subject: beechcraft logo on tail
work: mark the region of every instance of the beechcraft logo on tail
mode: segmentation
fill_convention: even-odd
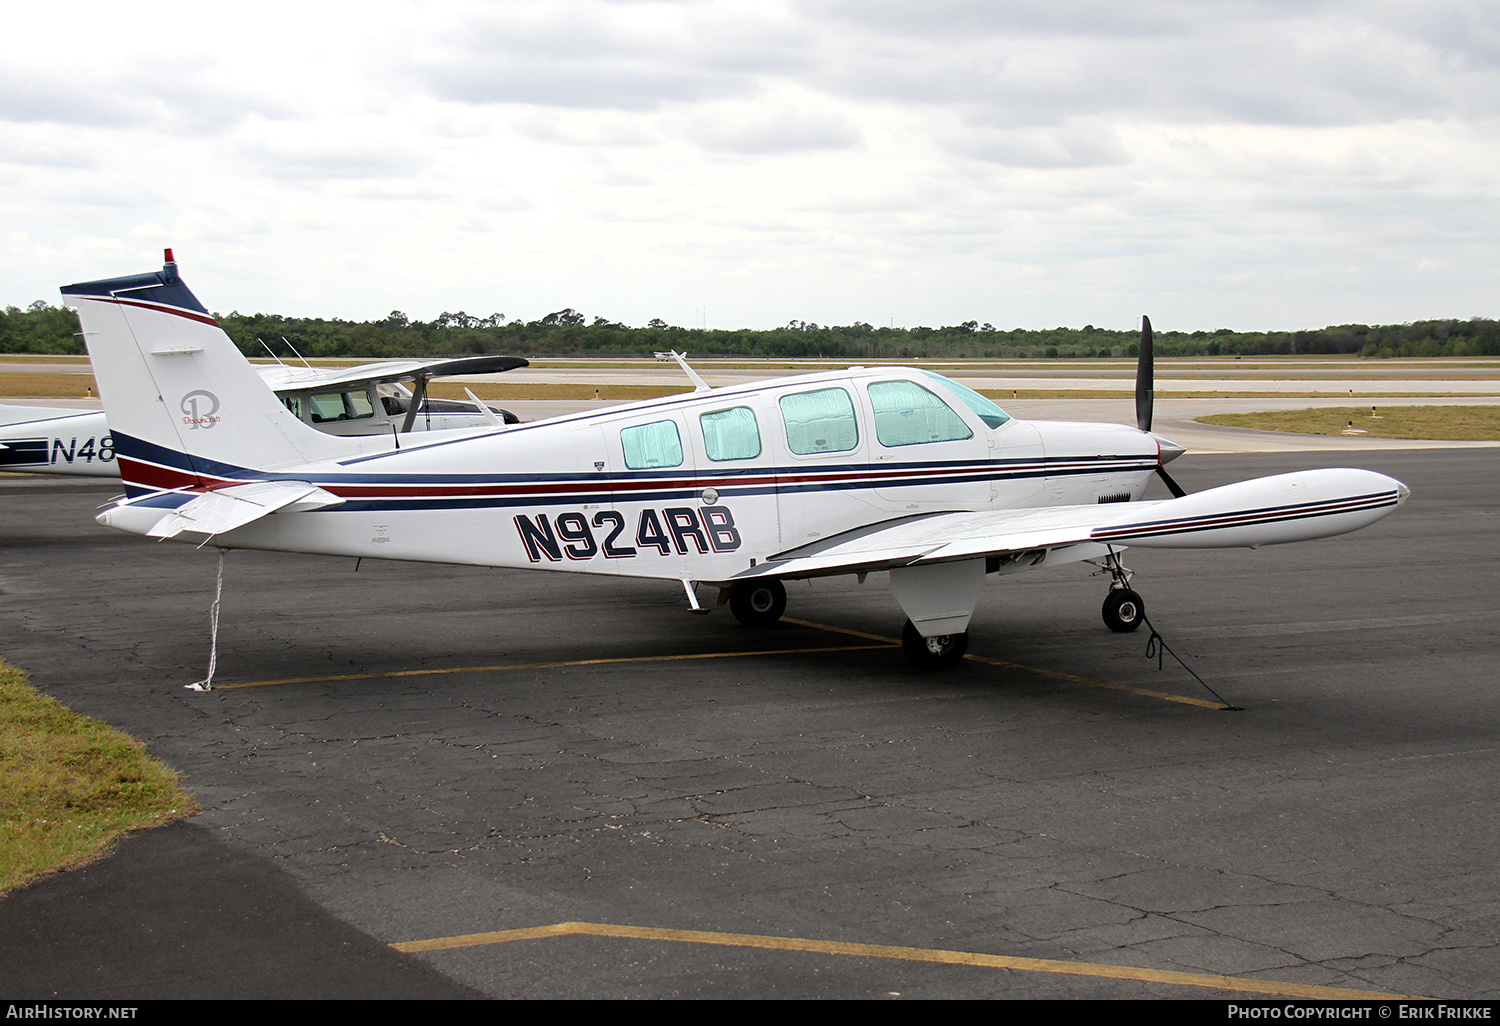
[[[184,423],[194,430],[201,429],[210,429],[223,418],[216,415],[220,407],[219,399],[211,392],[204,390],[196,390],[184,395],[181,404]]]

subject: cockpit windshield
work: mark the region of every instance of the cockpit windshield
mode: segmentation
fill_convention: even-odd
[[[921,373],[939,383],[971,409],[985,424],[992,428],[998,428],[1010,419],[1009,415],[993,402],[976,391],[940,374],[925,370]]]

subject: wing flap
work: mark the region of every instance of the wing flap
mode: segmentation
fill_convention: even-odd
[[[765,562],[736,576],[742,578],[765,575],[795,577],[876,571],[917,564],[927,564],[1058,548],[1089,541],[1091,529],[1118,519],[1120,506],[1092,504],[996,511],[940,513],[873,525],[775,555]],[[1131,503],[1138,509],[1158,503]]]
[[[274,512],[293,507],[292,511],[312,510],[343,503],[342,498],[306,482],[284,481],[265,481],[232,486],[211,491],[197,497],[163,517],[145,533],[150,537],[171,538],[185,532],[213,536],[242,527]]]
[[[946,544],[925,554],[920,561],[926,563],[1056,548],[1090,540],[1092,531],[1100,524],[1117,518],[1120,505],[1090,504],[979,514],[973,524],[953,524],[955,529]],[[1156,501],[1129,504],[1138,509],[1158,505]]]

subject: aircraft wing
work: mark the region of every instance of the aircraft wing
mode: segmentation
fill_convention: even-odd
[[[934,513],[871,525],[773,555],[759,565],[736,575],[736,579],[761,576],[804,577],[863,572],[990,557],[1027,566],[1102,555],[1110,547],[1144,546],[1173,548],[1252,547],[1344,534],[1378,520],[1404,501],[1409,491],[1394,479],[1366,470],[1329,469],[1259,478],[1164,501],[1044,507],[995,511]],[[1057,549],[1073,549],[1059,558],[1051,558]]]
[[[258,372],[275,391],[300,391],[313,388],[407,380],[420,376],[429,377],[498,373],[530,365],[526,359],[512,356],[479,355],[462,357],[386,361],[344,368],[313,368],[282,365],[257,367]]]
[[[165,515],[145,533],[150,537],[171,538],[185,532],[211,536],[228,532],[280,510],[302,511],[322,508],[342,503],[343,499],[307,482],[276,480],[236,485],[206,492]]]
[[[1088,543],[1091,529],[1113,518],[1121,507],[1094,504],[997,511],[936,513],[877,524],[774,555],[761,564],[737,575],[736,579],[758,576],[805,577],[882,570],[917,564],[1035,552]],[[1133,503],[1143,507],[1157,503]]]

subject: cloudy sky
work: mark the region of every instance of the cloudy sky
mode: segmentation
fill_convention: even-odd
[[[1002,327],[1129,326],[1145,311],[1159,328],[1283,328],[1500,314],[1500,6],[1490,2],[1075,0],[557,0],[129,5],[89,3],[8,5],[0,103],[0,305],[56,300],[58,284],[149,270],[172,245],[187,280],[209,308],[370,319],[396,308],[426,320],[445,310],[531,319],[566,306],[638,326],[654,316],[682,326],[771,327],[791,320],[937,326],[975,319]]]

